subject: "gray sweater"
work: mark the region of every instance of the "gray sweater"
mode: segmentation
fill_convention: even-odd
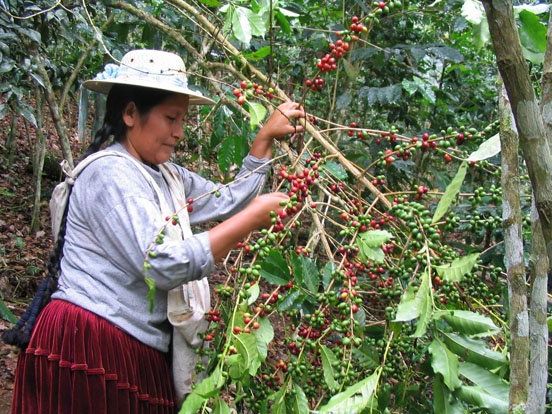
[[[84,308],[110,321],[140,341],[163,352],[168,352],[170,340],[170,326],[166,318],[167,291],[183,283],[209,276],[214,264],[207,232],[196,234],[192,237],[179,242],[166,240],[163,244],[155,246],[157,257],[149,259],[152,266],[148,276],[155,278],[157,288],[154,311],[149,313],[146,297],[147,289],[142,268],[146,249],[154,239],[162,223],[160,207],[154,190],[131,162],[122,157],[106,156],[95,161],[85,168],[75,182],[70,199],[59,287],[51,298],[66,300]],[[255,196],[264,183],[270,165],[266,164],[248,177],[220,190],[220,197],[211,195],[195,202],[189,218],[192,225],[226,218],[245,207]],[[183,181],[187,197],[195,198],[219,186],[177,165]],[[269,161],[249,155],[244,160],[237,179]],[[153,168],[144,166],[162,190],[169,207],[173,205],[167,186],[160,172]],[[109,150],[126,151],[122,145],[114,143]]]

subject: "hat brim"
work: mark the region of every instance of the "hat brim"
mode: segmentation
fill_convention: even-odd
[[[110,80],[88,80],[82,83],[84,87],[92,91],[104,94],[108,94],[112,86],[116,84],[131,85],[139,86],[154,89],[166,90],[167,91],[190,96],[189,103],[191,105],[214,105],[215,101],[187,88],[185,88],[174,86],[165,86],[161,87],[158,85],[153,85],[149,82],[139,79],[112,79]]]

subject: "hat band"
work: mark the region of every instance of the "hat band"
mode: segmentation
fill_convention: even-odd
[[[159,73],[154,73],[146,68],[132,67],[125,65],[121,65],[121,66],[116,77],[117,80],[129,80],[127,79],[140,80],[155,83],[159,83],[167,85],[171,85],[180,88],[188,89],[188,84],[187,79],[184,74],[172,69],[159,70]]]

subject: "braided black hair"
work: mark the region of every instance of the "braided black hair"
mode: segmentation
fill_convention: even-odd
[[[112,136],[115,141],[120,141],[125,137],[127,128],[123,120],[123,112],[129,103],[134,102],[140,115],[146,118],[153,107],[161,103],[174,93],[157,89],[128,85],[114,85],[109,92],[106,103],[106,113],[102,127],[97,132],[92,142],[83,155],[81,160],[98,151]],[[29,343],[35,322],[40,312],[50,300],[52,294],[57,288],[66,230],[67,216],[69,208],[69,202],[67,202],[62,218],[58,238],[55,246],[50,255],[47,268],[48,272],[46,278],[41,281],[31,302],[14,327],[2,333],[2,340],[6,343],[25,349]],[[72,187],[70,187],[68,197],[70,197]]]

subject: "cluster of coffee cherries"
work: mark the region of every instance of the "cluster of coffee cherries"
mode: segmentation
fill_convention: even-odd
[[[299,208],[298,204],[304,201],[309,194],[309,190],[319,176],[318,165],[322,153],[316,152],[305,161],[305,167],[301,172],[293,173],[289,173],[285,165],[279,171],[280,178],[289,182],[290,187],[287,193],[291,200],[278,213],[273,215],[273,232],[277,233],[285,229],[283,221],[288,215],[297,213]]]
[[[422,134],[422,140],[421,144],[418,144],[418,138],[414,136],[411,140],[411,144],[415,144],[420,146],[422,151],[425,152],[432,149],[436,149],[437,147],[437,142],[434,140],[430,140],[430,136],[431,137],[429,133],[426,132]]]
[[[357,33],[367,32],[367,27],[362,24],[358,16],[353,16],[351,19],[350,31]]]
[[[316,77],[312,79],[306,79],[304,83],[305,83],[305,86],[315,92],[322,90],[325,84],[325,80],[319,76]]]
[[[359,126],[357,122],[350,122],[349,127],[354,129],[350,129],[347,132],[348,136],[351,137],[355,136],[355,132],[357,137],[357,138],[361,140],[365,140],[369,135],[367,131],[363,130],[361,130],[357,131],[353,130],[359,128]]]
[[[381,187],[386,185],[386,180],[384,175],[379,175],[375,177],[371,180],[371,182],[372,184],[377,187]]]
[[[420,200],[427,194],[429,190],[427,186],[421,185],[419,185],[416,190],[416,194],[415,198],[416,200]]]
[[[247,97],[254,96],[263,96],[268,99],[272,99],[275,97],[274,93],[275,93],[274,89],[270,87],[266,91],[263,86],[249,81],[240,81],[240,87],[233,90],[233,95],[237,98],[237,102],[241,107],[247,101]]]
[[[330,43],[329,46],[330,52],[326,54],[323,58],[319,59],[316,66],[322,72],[326,72],[335,71],[337,68],[337,60],[343,57],[350,49],[350,43],[339,38],[335,43]]]

